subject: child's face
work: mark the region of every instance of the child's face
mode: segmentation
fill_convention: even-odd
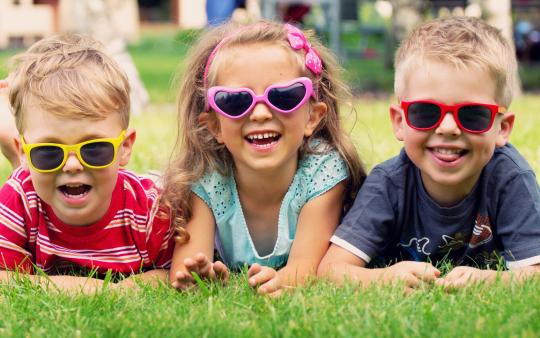
[[[64,165],[58,170],[47,173],[39,172],[30,166],[19,139],[17,146],[22,166],[29,169],[33,185],[39,197],[52,208],[56,216],[63,222],[71,225],[80,226],[92,224],[102,218],[108,210],[117,179],[119,166],[128,164],[133,143],[135,139],[135,132],[131,129],[126,132],[125,138],[118,148],[117,157],[110,166],[100,169],[91,169],[84,166],[79,160],[74,152],[70,152]],[[34,105],[27,109],[24,122],[25,130],[23,134],[26,144],[43,143],[56,143],[70,145],[94,139],[109,138],[115,138],[119,136],[122,130],[119,114],[113,114],[101,120],[62,118],[38,108]]]
[[[392,106],[391,115],[395,136],[403,142],[407,154],[416,166],[420,169],[424,186],[429,194],[440,204],[453,204],[465,197],[475,185],[484,167],[491,158],[496,147],[500,147],[506,144],[513,126],[514,117],[512,113],[497,114],[491,128],[485,133],[473,134],[460,129],[452,113],[446,113],[440,125],[431,130],[421,131],[412,128],[406,123],[403,110],[397,106]],[[404,101],[431,100],[449,105],[466,102],[495,104],[495,83],[486,72],[473,69],[457,70],[452,66],[440,63],[427,62],[413,72],[410,76],[400,99]]]
[[[297,162],[298,150],[304,138],[311,135],[319,122],[326,112],[326,105],[322,103],[315,103],[311,100],[305,103],[296,110],[286,114],[275,111],[263,102],[257,103],[250,112],[236,120],[216,113],[214,118],[209,118],[206,123],[218,142],[223,143],[232,154],[238,172],[245,170],[276,172],[273,170],[286,168],[295,171]],[[277,84],[284,84],[302,76],[298,67],[289,54],[282,46],[271,44],[253,44],[226,51],[224,60],[220,63],[215,86],[220,86],[233,88],[244,87],[250,88],[255,94],[262,95],[267,87]],[[202,114],[204,118],[208,114]]]

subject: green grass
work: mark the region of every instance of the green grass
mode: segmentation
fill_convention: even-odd
[[[34,286],[0,287],[0,335],[4,336],[119,337],[289,337],[409,337],[426,336],[449,337],[537,337],[540,333],[540,279],[532,280],[518,286],[493,285],[486,287],[481,285],[453,293],[445,293],[441,289],[427,286],[406,297],[398,286],[357,290],[349,286],[340,288],[324,283],[301,289],[278,299],[257,296],[247,285],[245,275],[234,276],[228,287],[210,286],[210,294],[206,295],[201,292],[178,293],[167,287],[145,288],[139,293],[119,294],[107,291],[91,296],[71,296],[48,293]]]

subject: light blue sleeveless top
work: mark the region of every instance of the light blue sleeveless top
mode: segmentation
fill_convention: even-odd
[[[255,263],[276,268],[280,267],[286,264],[296,230],[298,217],[303,206],[312,199],[324,193],[348,177],[347,165],[336,150],[331,150],[318,154],[309,154],[300,160],[293,180],[281,204],[279,213],[277,239],[272,252],[264,256],[259,255],[251,238],[241,206],[234,176],[226,177],[216,172],[208,172],[197,182],[192,187],[192,191],[204,201],[212,210],[216,223],[215,246],[225,264],[230,268],[237,269],[246,264],[250,265]]]

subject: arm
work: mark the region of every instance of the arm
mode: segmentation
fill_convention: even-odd
[[[169,278],[172,286],[178,289],[184,289],[195,283],[190,272],[195,272],[205,278],[215,278],[219,277],[223,279],[228,279],[228,271],[223,263],[219,262],[213,263],[215,223],[213,213],[203,200],[194,194],[191,194],[192,216],[186,227],[187,232],[191,235],[188,243],[176,244],[173,255],[172,263]]]
[[[519,283],[536,276],[540,276],[540,264],[536,264],[507,271],[485,270],[480,269],[467,266],[460,266],[453,269],[444,277],[438,280],[437,279],[437,284],[448,290],[459,289],[472,284],[483,283],[492,283],[498,280],[505,284],[509,284],[515,282]]]
[[[46,289],[53,289],[53,290],[71,293],[77,293],[92,294],[102,289],[103,287],[103,280],[85,277],[69,276],[53,276],[31,275],[20,272],[6,271],[5,270],[0,272],[0,281],[9,283],[14,282],[21,278],[26,278],[33,283],[41,286]]]
[[[317,268],[328,247],[329,241],[338,223],[342,207],[342,202],[344,190],[344,182],[341,182],[325,193],[313,199],[303,206],[299,216],[297,229],[286,266],[277,272],[270,268],[254,265],[248,273],[250,286],[255,286],[259,285],[258,292],[263,294],[275,292],[284,287],[292,287],[305,283],[308,277],[316,274]]]
[[[332,244],[323,259],[318,270],[318,274],[325,277],[339,285],[348,282],[362,287],[366,287],[373,283],[386,284],[402,281],[405,285],[407,291],[422,285],[425,282],[434,282],[441,273],[429,263],[409,261],[405,261],[383,268],[372,269],[365,267],[367,262],[335,244]]]

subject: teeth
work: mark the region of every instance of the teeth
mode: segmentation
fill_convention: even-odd
[[[80,187],[84,184],[79,183],[71,184],[70,185],[69,183],[65,185],[70,188],[75,188]]]
[[[434,148],[433,151],[441,154],[448,155],[456,155],[461,153],[461,150],[459,149],[438,148],[437,148]]]
[[[265,133],[251,134],[246,137],[251,140],[260,139],[264,139],[273,137],[277,137],[279,134],[275,132],[267,132]]]

